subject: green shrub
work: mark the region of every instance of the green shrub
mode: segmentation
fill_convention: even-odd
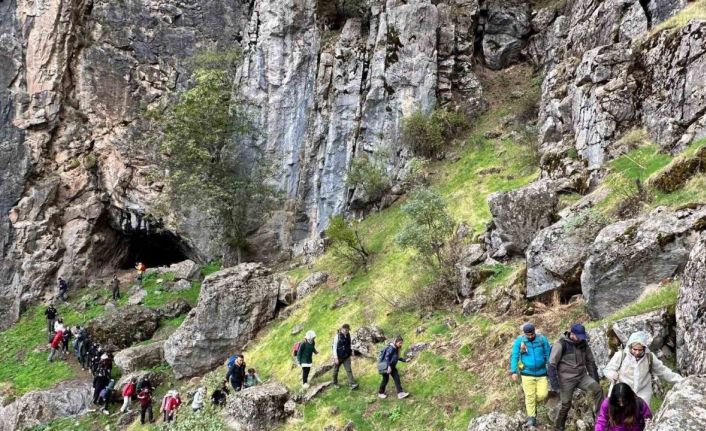
[[[378,163],[365,156],[358,157],[353,160],[347,176],[346,183],[349,187],[356,188],[360,188],[364,191],[368,198],[369,202],[375,202],[381,199],[384,194],[390,187],[390,179],[385,172],[383,167]]]
[[[446,148],[451,141],[456,137],[463,128],[465,124],[465,118],[461,113],[450,111],[446,109],[437,109],[428,114],[418,111],[405,118],[403,122],[402,133],[402,141],[404,145],[411,149],[414,154],[424,157],[432,157],[437,155]]]
[[[325,232],[326,236],[331,242],[333,249],[333,253],[349,262],[354,268],[367,265],[370,255],[360,236],[357,226],[345,220],[342,215],[337,215],[329,218],[329,224]]]

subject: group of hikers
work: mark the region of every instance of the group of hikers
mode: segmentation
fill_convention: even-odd
[[[603,370],[603,374],[610,382],[608,396],[604,399],[597,367],[584,326],[578,323],[571,326],[570,330],[550,347],[547,337],[538,333],[533,323],[526,323],[522,329],[523,333],[513,343],[510,361],[510,376],[515,381],[521,380],[529,426],[537,426],[537,406],[546,400],[550,388],[559,394],[560,409],[554,425],[556,431],[564,431],[568,415],[571,408],[575,390],[579,388],[591,397],[593,410],[596,417],[595,431],[643,431],[652,414],[649,405],[652,395],[652,376],[660,378],[669,383],[677,383],[684,378],[672,371],[648,349],[650,335],[643,331],[633,333],[629,338],[624,349],[616,352]]]

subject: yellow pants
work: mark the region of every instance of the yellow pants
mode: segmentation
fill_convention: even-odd
[[[546,376],[540,377],[535,377],[522,375],[521,377],[522,385],[525,396],[525,400],[527,415],[531,417],[536,417],[537,411],[537,404],[544,402],[548,395],[548,380]]]

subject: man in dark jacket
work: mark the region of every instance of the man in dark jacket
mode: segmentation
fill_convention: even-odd
[[[61,277],[59,277],[58,280],[59,297],[62,301],[66,301],[67,300],[66,293],[67,295],[68,286],[67,282]]]
[[[378,397],[382,399],[386,398],[385,389],[391,375],[395,384],[399,399],[406,398],[409,394],[403,391],[399,375],[396,366],[398,361],[407,362],[406,358],[400,357],[400,350],[402,346],[403,340],[401,336],[397,336],[395,340],[386,347],[381,353],[378,366],[381,368],[379,370],[382,375],[382,381],[379,390]]]
[[[47,328],[50,339],[53,338],[54,332],[54,326],[56,318],[57,312],[56,308],[50,303],[46,309],[44,314],[47,320]]]
[[[347,375],[348,382],[352,390],[355,389],[359,386],[355,381],[352,371],[351,364],[352,353],[350,327],[348,324],[344,324],[337,332],[334,338],[332,348],[332,355],[334,363],[333,374],[333,384],[338,388],[338,378],[340,366],[343,365]]]
[[[117,277],[118,276],[114,274],[113,278],[112,278],[111,282],[112,300],[116,300],[120,299],[120,294],[119,289],[120,283]]]
[[[552,389],[560,393],[561,407],[555,425],[555,431],[564,431],[565,424],[572,402],[574,391],[579,388],[590,394],[594,402],[594,414],[599,410],[603,395],[602,390],[598,382],[599,378],[596,364],[591,350],[588,344],[584,326],[577,323],[572,326],[570,331],[553,345],[548,366],[548,373]]]
[[[242,390],[244,385],[246,372],[246,365],[244,361],[244,357],[241,353],[236,359],[232,366],[230,367],[226,376],[226,380],[230,382],[235,392]]]
[[[212,392],[211,401],[213,406],[221,407],[225,406],[227,395],[229,395],[229,391],[227,388],[227,384],[224,380],[221,387]]]

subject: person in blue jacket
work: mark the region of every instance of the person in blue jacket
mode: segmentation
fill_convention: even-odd
[[[398,335],[393,342],[388,345],[381,351],[378,363],[378,370],[382,377],[382,381],[379,388],[378,397],[384,399],[387,397],[385,393],[390,377],[394,380],[399,400],[405,398],[410,395],[403,390],[397,367],[397,362],[407,362],[406,358],[401,356],[400,352],[403,342],[402,337]]]
[[[524,335],[518,336],[513,344],[510,362],[510,372],[512,379],[516,382],[521,379],[523,389],[525,396],[525,403],[529,426],[536,426],[537,405],[545,401],[548,395],[547,367],[551,351],[551,347],[546,337],[540,334],[536,334],[535,326],[531,323],[527,323],[522,328]]]

